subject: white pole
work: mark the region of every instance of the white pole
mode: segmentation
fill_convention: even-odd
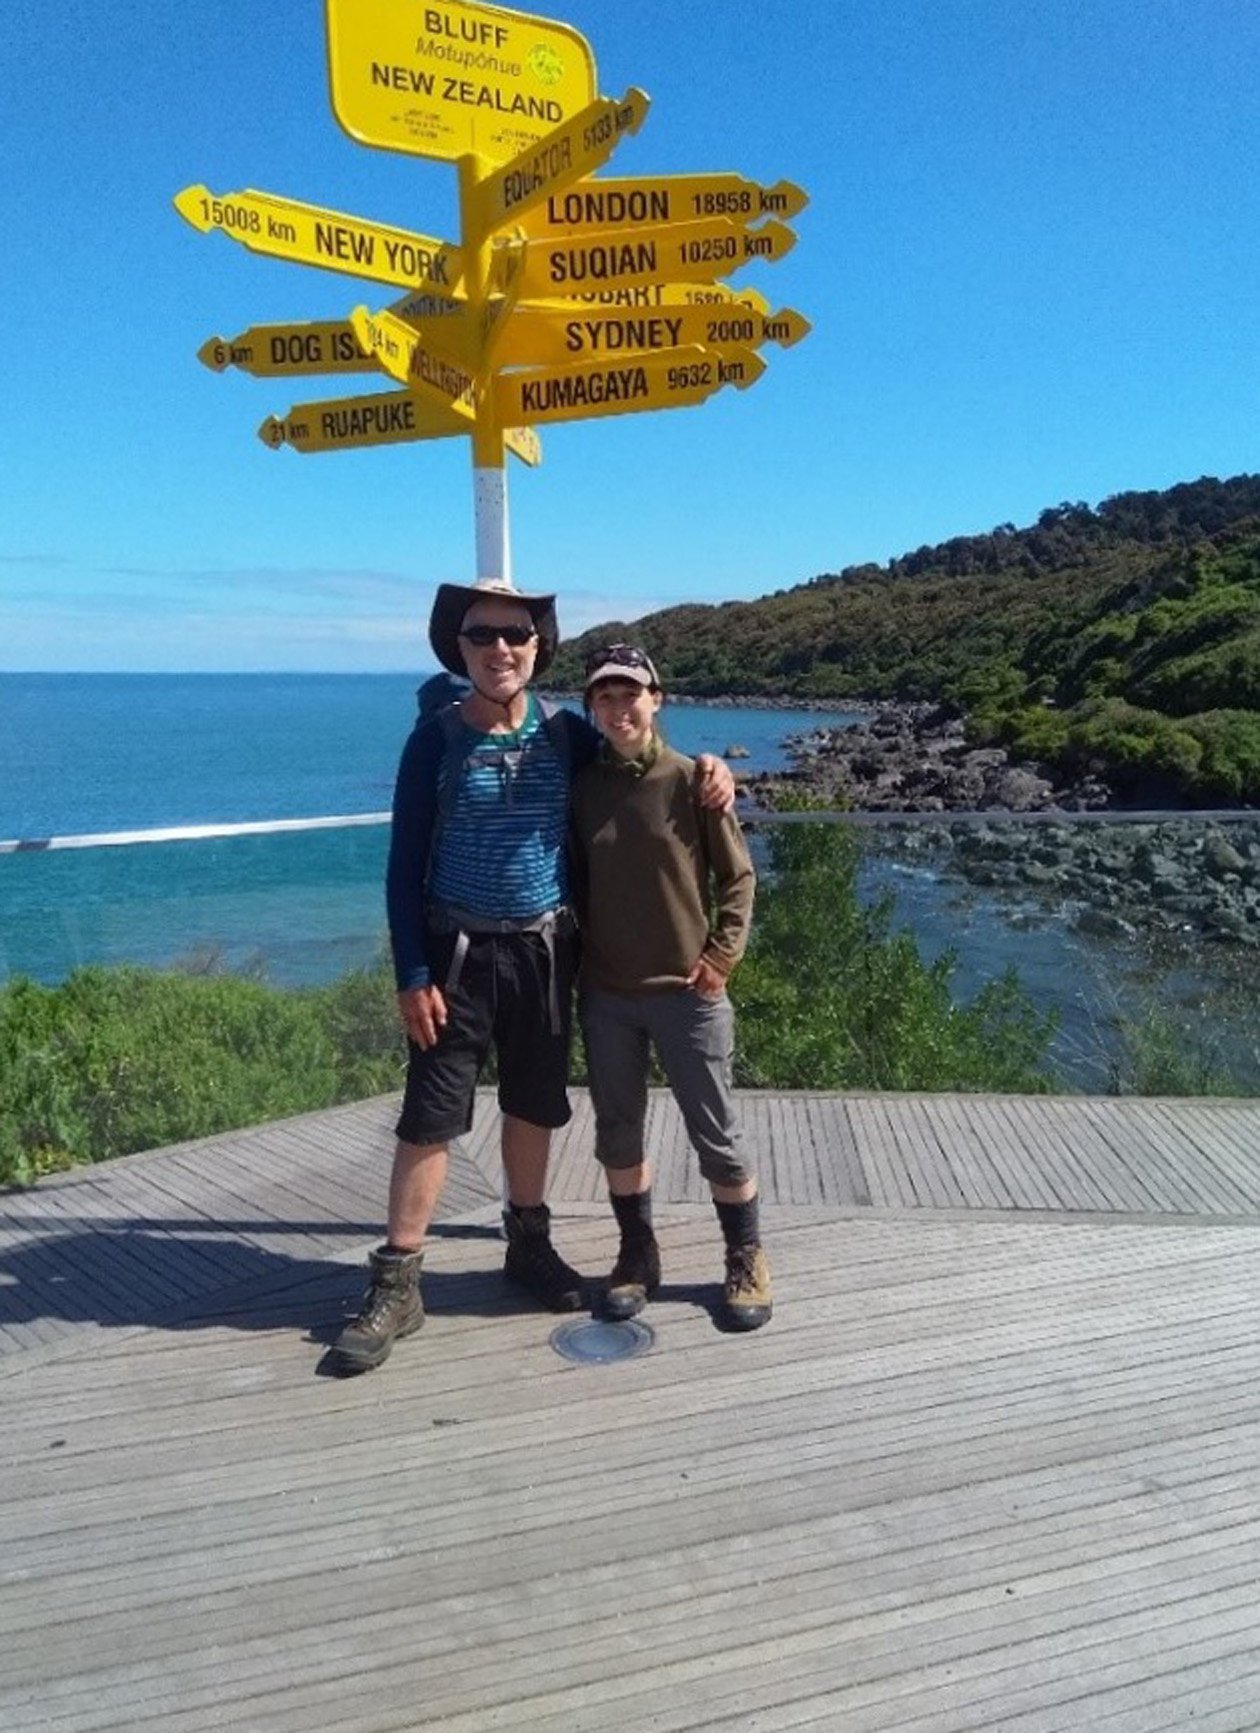
[[[473,478],[475,530],[475,577],[511,583],[511,558],[506,464],[491,468],[477,465],[474,459]]]

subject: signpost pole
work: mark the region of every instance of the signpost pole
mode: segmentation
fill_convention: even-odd
[[[494,402],[487,378],[479,377],[476,420],[471,433],[475,546],[475,579],[512,582],[507,477],[504,439],[494,415]],[[486,307],[490,289],[490,240],[483,236],[469,250],[466,281],[470,305],[479,312]],[[471,214],[478,185],[492,165],[472,153],[461,156],[458,163],[461,232],[472,236]]]

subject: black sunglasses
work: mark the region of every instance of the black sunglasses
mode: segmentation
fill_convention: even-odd
[[[475,647],[487,648],[502,640],[507,646],[515,648],[523,647],[537,636],[535,628],[521,625],[492,626],[485,624],[475,624],[461,629],[460,635]]]
[[[585,659],[585,670],[589,675],[604,664],[611,663],[625,667],[645,669],[655,675],[654,667],[646,653],[636,647],[623,644],[614,644],[600,647],[588,652]]]

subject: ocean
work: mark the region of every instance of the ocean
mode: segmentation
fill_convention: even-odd
[[[0,679],[0,842],[387,812],[399,751],[415,720],[417,675],[103,675],[1,674]],[[379,956],[385,940],[381,885],[388,831],[378,826],[0,854],[0,979],[19,974],[54,983],[80,964],[130,962],[247,968],[285,985],[312,984]],[[789,763],[783,740],[790,732],[844,720],[838,713],[670,704],[662,715],[670,742],[688,753],[744,747],[746,769],[775,769]]]
[[[66,675],[0,674],[0,840],[379,813],[389,807],[397,756],[414,720],[416,675]],[[20,974],[51,984],[85,963],[248,969],[283,985],[312,985],[384,955],[385,935],[382,886],[387,827],[373,826],[0,855],[0,980]],[[1082,1087],[1101,1087],[1105,1077],[1118,994],[1132,960],[1121,946],[1074,931],[1070,909],[1030,919],[1002,897],[966,888],[931,867],[871,856],[861,874],[863,894],[894,893],[897,924],[910,930],[927,960],[954,953],[953,991],[965,998],[1013,964],[1039,1008],[1056,1008],[1062,1023],[1055,1054],[1063,1074]],[[788,734],[845,721],[841,713],[673,704],[662,715],[671,743],[690,753],[739,745],[749,753],[737,769],[786,767]]]
[[[0,674],[0,840],[149,828],[356,814],[388,809],[399,752],[416,716],[415,689],[423,675],[228,675]],[[787,764],[782,739],[791,732],[845,720],[834,712],[733,709],[669,703],[662,718],[670,742],[683,752],[722,752],[732,743],[748,749],[747,769],[775,769]]]

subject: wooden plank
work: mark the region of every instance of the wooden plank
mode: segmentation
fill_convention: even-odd
[[[839,1096],[808,1096],[804,1106],[818,1160],[821,1191],[825,1201],[856,1207],[870,1206],[872,1199],[871,1189],[852,1118],[846,1100]]]
[[[1018,1208],[1055,1210],[1062,1207],[1058,1195],[1047,1178],[1044,1162],[1036,1152],[1028,1150],[994,1111],[994,1104],[988,1098],[968,1097],[965,1104],[956,1103],[963,1125],[952,1135],[943,1127],[940,1135],[944,1156],[952,1163],[961,1141],[966,1148],[972,1143],[985,1154],[990,1166],[1003,1174],[1008,1192]],[[930,1105],[934,1108],[940,1104],[933,1097]]]
[[[1135,1098],[1128,1103],[1129,1111],[1126,1120],[1160,1156],[1170,1170],[1175,1170],[1184,1188],[1198,1199],[1198,1210],[1206,1212],[1236,1213],[1240,1209],[1245,1212],[1249,1206],[1246,1194],[1202,1161],[1194,1161],[1194,1149],[1156,1109],[1153,1104]]]

